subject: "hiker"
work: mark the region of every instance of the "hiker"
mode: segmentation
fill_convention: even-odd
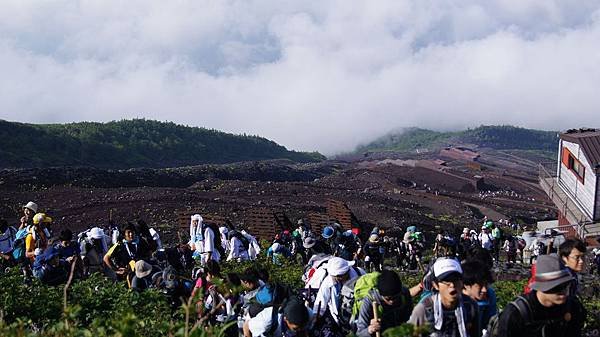
[[[509,264],[512,263],[516,263],[517,257],[517,249],[518,251],[517,241],[512,235],[508,235],[503,245],[503,249],[505,252],[507,257],[507,261]]]
[[[60,259],[59,253],[57,249],[53,247],[49,247],[42,254],[37,256],[33,265],[33,276],[39,279],[43,283],[47,285],[54,286],[65,283],[68,280],[69,266],[66,261]]]
[[[539,256],[536,264],[535,281],[531,286],[533,290],[528,294],[520,296],[514,301],[507,305],[498,318],[497,327],[492,327],[491,336],[508,337],[536,337],[581,336],[582,329],[586,318],[585,310],[577,297],[570,293],[571,284],[573,280],[573,276],[561,263],[558,256],[554,254]]]
[[[573,278],[573,282],[571,284],[570,295],[577,295],[579,292],[579,275],[583,270],[585,265],[586,247],[584,242],[575,238],[569,238],[562,243],[559,247],[559,256],[561,261],[570,273]]]
[[[502,242],[501,242],[503,234],[501,228],[500,230],[499,223],[497,227],[492,220],[488,222],[489,226],[487,227],[491,228],[491,234],[493,238],[493,245],[494,243],[493,249],[495,261],[499,261],[499,258],[500,250]]]
[[[143,260],[138,260],[135,264],[134,270],[135,274],[132,279],[131,284],[131,289],[140,292],[149,288],[152,284],[152,277],[154,273],[158,271],[157,269],[153,270],[153,266],[149,263]]]
[[[150,231],[149,227],[145,221],[140,219],[136,221],[135,226],[134,224],[136,235],[138,248],[138,252],[137,254],[139,259],[143,259],[147,261],[151,260],[153,255],[157,249],[157,243],[154,238]]]
[[[350,261],[356,259],[361,250],[359,249],[361,248],[360,239],[354,234],[353,234],[351,230],[346,230],[348,231],[343,232],[338,243],[337,251],[336,255]]]
[[[219,229],[219,234],[221,238],[222,246],[226,254],[230,254],[231,250],[231,245],[229,236],[230,230],[225,226],[221,226],[217,229]],[[229,259],[230,258],[226,259],[229,260]]]
[[[197,319],[197,324],[203,324],[213,318],[213,316],[220,308],[224,303],[224,299],[218,292],[215,284],[215,280],[222,280],[220,264],[213,260],[208,260],[205,265],[205,274],[197,279],[192,293],[192,297],[197,296],[198,300],[196,303]]]
[[[314,317],[313,312],[297,299],[293,298],[285,302],[283,308],[274,312],[275,308],[271,306],[266,308],[245,323],[243,328],[245,337],[259,337],[264,336],[281,337],[302,336],[307,337],[311,335],[310,330],[314,322]]]
[[[490,318],[497,314],[496,294],[491,285],[494,282],[491,270],[481,261],[472,259],[464,262],[460,265],[463,271],[463,286],[462,293],[468,296],[477,303],[479,316],[478,325],[482,328],[487,326]]]
[[[408,320],[413,309],[412,301],[407,289],[403,286],[399,277],[394,271],[383,270],[378,277],[376,287],[370,290],[368,294],[362,301],[358,317],[356,335],[359,337],[367,337],[374,336],[378,332],[384,332],[386,329],[400,325]],[[375,319],[373,308],[373,303],[376,303],[378,314],[378,319]]]
[[[135,240],[135,228],[133,224],[129,223],[122,228],[123,235],[123,239],[112,246],[104,256],[103,260],[110,276],[113,280],[122,279],[126,279],[129,273],[134,270],[135,262],[139,259],[138,254],[138,246]]]
[[[65,229],[60,232],[59,237],[59,242],[53,246],[58,250],[60,258],[70,263],[74,259],[78,257],[81,253],[79,245],[74,241],[72,241],[73,237],[73,232],[69,229]]]
[[[383,261],[383,255],[380,250],[381,246],[378,234],[373,233],[369,236],[369,240],[365,244],[362,250],[365,256],[364,260],[365,262],[365,267],[369,272],[374,271],[379,271],[382,269]]]
[[[600,275],[600,249],[596,248],[595,248],[593,252],[594,266],[595,266],[597,275]],[[591,273],[593,274],[593,269]]]
[[[93,227],[88,231],[80,234],[80,252],[84,268],[84,275],[90,275],[96,272],[103,272],[105,267],[103,264],[103,258],[108,250],[107,243],[109,239],[101,228],[97,227]]]
[[[229,230],[227,236],[228,234],[228,240],[229,254],[226,261],[230,261],[234,260],[239,262],[248,260],[250,258],[248,252],[250,247],[250,243],[247,238],[240,233],[234,230]]]
[[[260,245],[255,237],[253,236],[245,230],[242,230],[241,233],[250,242],[250,246],[248,250],[249,257],[251,260],[255,260],[260,253],[261,249]]]
[[[478,241],[480,242],[482,248],[483,248],[491,252],[493,252],[494,246],[494,239],[487,226],[488,225],[485,225],[481,227],[481,231],[478,237]]]
[[[36,213],[37,213],[38,209],[38,205],[35,203],[31,201],[30,200],[27,204],[22,207],[23,211],[23,215],[20,219],[20,223],[19,230],[25,228],[33,226],[33,218]]]
[[[271,258],[272,263],[276,265],[281,265],[285,259],[289,258],[291,254],[287,247],[286,247],[282,244],[278,242],[276,242],[271,245],[267,251],[267,258]]]
[[[242,297],[242,308],[243,316],[247,315],[250,304],[253,300],[257,293],[259,288],[265,284],[260,278],[257,271],[253,267],[248,268],[242,273],[238,275],[242,286],[244,290]]]
[[[328,275],[321,283],[314,302],[313,309],[318,316],[323,319],[325,329],[335,332],[341,332],[339,315],[340,311],[341,291],[342,286],[345,282],[362,274],[362,271],[353,269],[354,261],[350,261],[337,257],[333,257],[328,260],[326,270],[327,268]]]
[[[204,223],[202,217],[198,214],[192,215],[191,234],[194,241],[190,245],[193,250],[195,250],[194,255],[199,257],[201,264],[206,264],[208,261],[213,260],[217,262],[220,261],[222,249],[222,246],[220,238],[220,234],[214,226]]]
[[[13,264],[12,252],[15,247],[15,243],[17,230],[13,226],[9,226],[7,221],[4,219],[0,219],[0,267],[3,269]]]
[[[414,325],[419,326],[429,324],[433,331],[432,335],[440,337],[446,336],[461,337],[478,337],[481,333],[478,323],[478,313],[477,304],[466,295],[462,293],[463,284],[462,279],[462,269],[459,262],[454,259],[448,258],[440,258],[433,264],[433,293],[418,304],[415,307],[408,322]]]
[[[27,230],[28,234],[25,239],[26,257],[30,259],[33,262],[36,256],[42,254],[44,250],[48,247],[48,241],[50,238],[50,233],[46,226],[48,224],[52,223],[52,218],[43,213],[38,213],[33,216],[33,225]]]

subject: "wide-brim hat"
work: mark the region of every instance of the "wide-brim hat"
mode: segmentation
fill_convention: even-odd
[[[573,277],[570,272],[566,268],[562,266],[557,255],[555,254],[548,255],[542,255],[537,258],[536,265],[536,271],[534,281],[531,286],[531,288],[537,291],[546,292],[560,285],[573,281]]]
[[[25,205],[24,204],[23,208],[27,208],[31,210],[35,213],[37,213],[38,207],[39,206],[35,203],[31,201],[30,201]]]
[[[152,271],[152,266],[144,260],[140,260],[135,263],[135,273],[136,277],[141,278],[143,278],[149,275]]]
[[[316,243],[316,240],[314,238],[310,237],[306,237],[303,241],[303,247],[307,249],[313,248]]]

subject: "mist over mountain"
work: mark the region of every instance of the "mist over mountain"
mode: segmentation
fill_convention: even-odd
[[[508,125],[496,126],[481,126],[476,128],[453,132],[441,132],[418,128],[408,128],[387,134],[357,148],[354,152],[391,151],[403,152],[420,151],[433,151],[447,146],[460,145],[472,145],[500,150],[511,149],[553,152],[557,151],[557,131],[546,131],[522,128]]]

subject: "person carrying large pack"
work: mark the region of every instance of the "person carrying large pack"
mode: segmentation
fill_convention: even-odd
[[[357,281],[354,289],[355,297],[354,306],[359,308],[357,313],[353,313],[350,324],[356,319],[356,335],[359,337],[368,337],[375,336],[377,332],[384,332],[386,329],[400,325],[408,320],[411,314],[413,307],[411,298],[408,290],[403,286],[399,277],[394,271],[385,270],[380,273],[374,273],[362,276]],[[366,279],[362,282],[361,283],[361,279]],[[367,294],[363,295],[366,290]]]
[[[320,319],[322,333],[332,336],[346,336],[343,333],[342,323],[340,319],[341,305],[341,290],[344,283],[349,280],[358,276],[362,271],[356,271],[353,267],[355,261],[348,261],[338,257],[332,257],[327,263],[328,276],[322,282],[317,294],[313,309]]]

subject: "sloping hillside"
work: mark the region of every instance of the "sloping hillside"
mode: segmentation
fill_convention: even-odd
[[[532,150],[550,152],[556,151],[557,143],[557,132],[536,130],[504,125],[505,126],[481,126],[477,128],[454,132],[439,132],[416,128],[407,128],[395,133],[391,133],[379,138],[368,144],[358,147],[356,152],[380,151],[397,151],[401,152],[414,151],[419,149],[432,151],[446,146],[460,144],[469,144],[501,150],[507,149]]]
[[[17,123],[0,120],[0,167],[7,168],[24,167],[87,166],[103,168],[164,167],[171,167],[204,164],[276,159],[287,159],[299,162],[312,162],[324,159],[319,153],[309,153],[290,151],[274,142],[258,136],[236,135],[208,129],[178,125],[174,123],[136,119],[99,123],[86,122],[80,123],[40,125]]]

